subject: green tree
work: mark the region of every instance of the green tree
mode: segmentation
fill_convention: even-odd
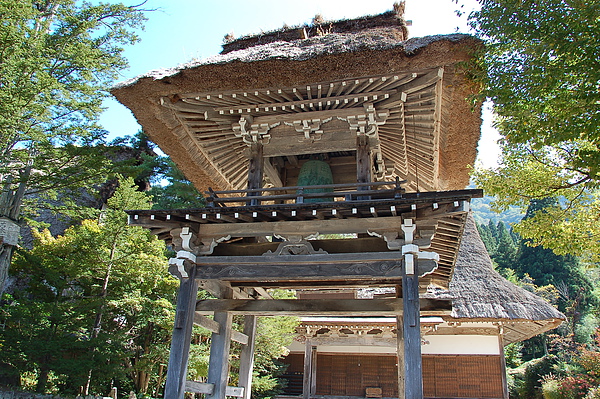
[[[187,209],[198,208],[206,206],[203,196],[179,170],[171,159],[167,157],[163,157],[160,177],[167,182],[158,182],[151,188],[150,192],[154,197],[153,209]]]
[[[0,178],[2,189],[0,197],[0,216],[18,223],[25,198],[41,199],[43,194],[50,195],[63,188],[74,190],[100,180],[106,160],[101,145],[104,131],[96,124],[107,86],[116,78],[116,73],[126,65],[121,48],[138,40],[131,29],[139,27],[144,17],[136,7],[104,3],[94,4],[72,0],[0,0],[0,125]],[[3,288],[14,247],[3,242],[0,248],[0,293]]]
[[[125,179],[121,184],[97,220],[85,220],[82,224],[68,229],[63,236],[53,237],[47,232],[37,233],[37,243],[32,250],[19,252],[12,272],[27,286],[8,300],[2,309],[7,326],[1,333],[0,359],[18,369],[35,371],[38,377],[37,390],[43,392],[47,390],[50,377],[57,390],[71,394],[92,392],[105,393],[113,383],[124,389],[145,393],[154,379],[160,379],[160,365],[166,363],[173,317],[173,310],[177,281],[168,275],[164,243],[142,228],[128,226],[124,209],[146,209],[150,207],[150,201],[146,194],[137,191],[132,179]]]
[[[600,224],[596,222],[600,212],[598,185],[600,181],[600,92],[597,85],[600,80],[600,58],[597,51],[600,46],[600,3],[596,1],[564,0],[479,0],[482,9],[470,14],[470,22],[475,31],[486,43],[486,48],[479,60],[482,64],[472,70],[484,85],[483,95],[493,101],[497,116],[496,125],[503,136],[501,165],[494,169],[477,171],[474,179],[488,194],[497,196],[496,209],[506,209],[510,205],[517,205],[525,209],[531,199],[552,197],[561,199],[555,206],[514,226],[516,232],[535,243],[554,250],[558,254],[588,254],[598,258],[600,254]]]

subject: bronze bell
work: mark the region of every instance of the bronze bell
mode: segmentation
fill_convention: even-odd
[[[333,177],[331,169],[328,163],[322,160],[316,159],[311,159],[304,163],[300,170],[297,185],[305,187],[319,185],[326,185],[333,184]],[[314,188],[316,189],[305,188],[303,193],[318,193],[333,192],[333,188]],[[326,202],[333,201],[333,198],[329,197],[325,197],[321,198],[309,198],[304,200],[305,203]]]

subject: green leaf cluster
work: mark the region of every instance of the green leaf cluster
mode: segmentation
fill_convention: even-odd
[[[514,227],[522,236],[554,250],[559,254],[586,254],[596,259],[600,253],[600,245],[598,185],[600,181],[600,85],[600,4],[596,1],[564,0],[479,0],[482,10],[471,13],[470,22],[473,29],[487,44],[478,61],[484,74],[477,75],[484,87],[483,96],[492,100],[497,117],[496,125],[503,137],[501,162],[498,168],[475,171],[475,181],[489,194],[497,197],[496,208],[503,209],[510,205],[528,206],[529,200],[553,197],[559,200],[554,208]]]
[[[47,230],[36,234],[36,244],[31,251],[19,251],[11,273],[26,285],[4,300],[2,311],[6,327],[0,333],[1,345],[0,358],[3,363],[12,365],[20,371],[31,370],[38,374],[37,391],[44,392],[53,385],[63,393],[78,394],[89,383],[91,392],[106,393],[112,383],[123,389],[145,393],[159,374],[156,369],[167,361],[177,283],[167,272],[164,243],[142,228],[127,226],[127,216],[122,210],[150,208],[150,201],[146,194],[137,191],[131,179],[122,180],[119,187],[98,220],[85,220],[82,224],[69,228],[62,236],[52,237]],[[54,377],[51,382],[48,378],[51,373]]]

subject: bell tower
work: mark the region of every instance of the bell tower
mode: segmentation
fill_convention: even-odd
[[[256,317],[279,315],[318,316],[389,316],[397,319],[398,397],[422,398],[420,316],[449,314],[452,301],[422,297],[426,286],[448,287],[471,198],[482,196],[481,190],[464,190],[469,178],[467,165],[474,163],[480,123],[479,109],[474,112],[465,98],[474,93],[461,68],[479,42],[466,34],[407,40],[404,18],[397,10],[374,16],[316,26],[286,29],[228,43],[221,55],[161,76],[143,76],[111,91],[132,110],[149,135],[198,188],[206,191],[205,209],[129,211],[131,224],[147,227],[177,251],[170,261],[170,272],[181,280],[165,397],[182,399],[185,391],[201,393],[211,399],[233,396],[248,398],[250,394]],[[199,324],[213,332],[207,382],[185,381],[192,324]],[[306,342],[303,395],[307,399],[317,394],[314,346]],[[393,291],[393,296],[371,299],[329,299],[326,293],[384,287]],[[243,343],[239,386],[227,387],[230,340]],[[275,287],[317,294],[297,299],[274,300],[268,292]],[[232,330],[232,315],[245,315],[243,331]],[[197,300],[197,289],[207,290],[217,299]]]

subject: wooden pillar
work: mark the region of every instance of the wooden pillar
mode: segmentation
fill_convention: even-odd
[[[304,367],[303,382],[303,399],[308,399],[315,393],[316,389],[316,363],[317,347],[312,345],[311,340],[307,338],[305,345]]]
[[[195,279],[196,269],[194,265],[188,273],[189,277],[181,280],[178,294],[174,328],[172,337],[165,389],[164,395],[165,399],[183,399],[184,397],[188,362],[195,308],[196,308],[198,286]]]
[[[248,171],[248,189],[257,189],[262,187],[263,174],[264,166],[263,149],[263,145],[259,142],[257,143],[253,143],[250,147],[250,155]],[[249,205],[258,205],[258,200],[251,200]],[[257,192],[255,193],[249,193],[248,196],[257,196],[262,194]]]
[[[243,333],[248,336],[248,343],[242,347],[240,357],[239,386],[244,388],[244,394],[243,399],[250,399],[251,393],[252,374],[253,370],[255,344],[257,316],[252,315],[247,315],[244,319],[244,324]]]
[[[214,321],[219,323],[219,333],[213,333],[211,337],[209,365],[207,383],[214,384],[214,389],[211,395],[205,395],[205,399],[225,399],[225,395],[228,382],[229,372],[229,358],[232,329],[232,316],[231,312],[215,312],[214,317]]]
[[[403,308],[403,319],[404,375],[405,399],[422,399],[423,397],[421,343],[420,328],[420,308],[419,297],[418,276],[415,272],[416,268],[416,257],[412,254],[405,254],[405,265],[402,278]],[[411,273],[407,273],[406,263],[414,262],[414,266]],[[409,261],[407,257],[412,257],[413,259]]]
[[[402,315],[398,315],[396,318],[397,352],[398,386],[398,397],[402,399],[405,397],[405,371],[404,334],[404,324]],[[396,287],[396,297],[401,297],[401,288],[398,284]]]
[[[364,183],[371,182],[371,166],[370,151],[368,139],[365,135],[357,136],[357,151],[356,155],[357,167],[357,183]],[[363,187],[358,187],[358,190],[368,190],[370,187],[365,186]],[[360,197],[357,199],[369,199],[369,197]]]
[[[503,399],[509,399],[508,383],[507,379],[506,366],[506,362],[504,353],[503,334],[503,327],[500,327],[501,332],[498,336],[499,344],[499,350],[501,366],[501,374],[502,378],[501,379],[502,383],[503,395]]]

